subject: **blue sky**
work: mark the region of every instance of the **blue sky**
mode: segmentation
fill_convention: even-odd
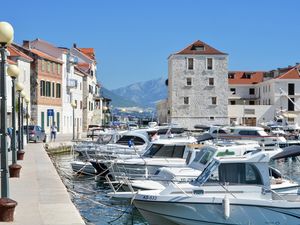
[[[193,42],[199,39],[220,50],[229,54],[229,70],[268,70],[295,64],[300,61],[300,19],[299,15],[300,1],[296,0],[253,0],[249,1],[235,0],[212,0],[208,1],[194,0],[89,0],[82,1],[76,0],[51,0],[46,1],[26,0],[13,4],[11,0],[1,4],[0,20],[10,22],[15,28],[15,41],[20,44],[25,39],[30,40],[40,38],[58,46],[71,47],[74,42],[79,47],[91,47],[95,48],[98,65],[98,76],[102,84],[110,90],[136,82],[150,80],[154,78],[167,77],[167,58],[170,54],[182,49]]]

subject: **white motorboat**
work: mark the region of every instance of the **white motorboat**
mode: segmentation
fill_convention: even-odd
[[[168,186],[170,182],[175,182],[179,183],[184,182],[189,182],[194,180],[198,177],[199,173],[203,170],[208,162],[205,160],[209,155],[213,155],[217,157],[236,156],[240,156],[248,153],[254,151],[263,151],[258,144],[252,146],[248,144],[240,145],[231,143],[224,146],[224,144],[220,145],[203,146],[198,150],[196,150],[194,156],[190,155],[187,160],[187,167],[162,167],[157,170],[154,174],[146,179],[130,179],[127,177],[119,177],[119,183],[125,191],[140,190],[146,190],[163,189]],[[280,172],[274,168],[270,167],[271,188],[278,191],[282,193],[284,192],[286,193],[297,192],[299,184],[283,177]],[[115,194],[115,190],[114,193],[110,193],[111,196],[119,198],[123,198],[123,195],[130,196],[130,194],[119,192]],[[275,151],[277,152],[281,152],[281,148]],[[113,186],[110,187],[114,190]],[[108,182],[110,181],[108,176]]]
[[[216,138],[227,139],[242,139],[253,140],[258,141],[261,146],[270,148],[270,149],[277,146],[284,147],[287,145],[286,139],[282,136],[274,135],[270,135],[263,130],[265,129],[261,127],[251,126],[242,126],[224,127],[212,126],[208,132]]]
[[[252,153],[239,157],[214,158],[207,166],[200,175],[193,183],[171,184],[163,190],[140,191],[134,196],[133,203],[144,217],[151,225],[162,224],[172,225],[203,224],[251,224],[255,225],[268,224],[282,224],[295,225],[300,223],[300,200],[299,195],[295,194],[291,195],[280,194],[271,189],[271,185],[269,175],[269,168],[270,152],[259,151],[261,152]]]
[[[182,167],[186,165],[186,159],[190,151],[194,149],[192,145],[197,143],[197,141],[194,137],[188,136],[176,136],[169,138],[159,139],[151,143],[151,145],[142,156],[135,158],[122,160],[122,159],[102,161],[106,168],[110,168],[109,170],[111,175],[115,178],[119,176],[136,177],[141,177],[139,176],[147,177],[153,174],[159,168],[163,166],[172,167]]]

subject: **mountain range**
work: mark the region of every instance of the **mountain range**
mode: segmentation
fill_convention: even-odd
[[[112,99],[112,104],[115,107],[131,107],[154,108],[157,101],[167,98],[167,87],[165,84],[165,78],[159,78],[143,82],[139,82],[123,87],[111,90],[105,89],[107,88],[102,87],[102,94],[104,97]]]

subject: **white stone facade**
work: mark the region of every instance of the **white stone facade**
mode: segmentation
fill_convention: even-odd
[[[228,75],[227,55],[188,55],[174,54],[169,57],[168,87],[169,111],[170,121],[168,122],[179,124],[184,127],[192,130],[196,124],[208,125],[213,124],[228,124],[228,79],[227,73]],[[213,68],[209,70],[207,68],[207,58],[211,58],[213,62]],[[188,59],[193,59],[194,69],[188,69]],[[187,96],[189,102],[185,102]]]

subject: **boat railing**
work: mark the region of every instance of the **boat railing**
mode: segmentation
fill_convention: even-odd
[[[272,195],[272,199],[275,200],[283,200],[291,202],[300,202],[300,194],[298,191],[296,192],[289,193],[291,192],[281,193],[275,191],[275,190],[269,189],[271,190],[267,190],[270,191]],[[292,187],[296,189],[299,190],[300,186],[300,185]]]
[[[110,179],[110,175],[108,173],[105,177],[106,181],[106,183],[108,183],[111,189],[114,193],[116,193],[120,190],[123,185],[126,185],[133,194],[135,192],[131,184],[131,183],[127,177],[123,177],[122,180],[117,180],[113,181]]]

